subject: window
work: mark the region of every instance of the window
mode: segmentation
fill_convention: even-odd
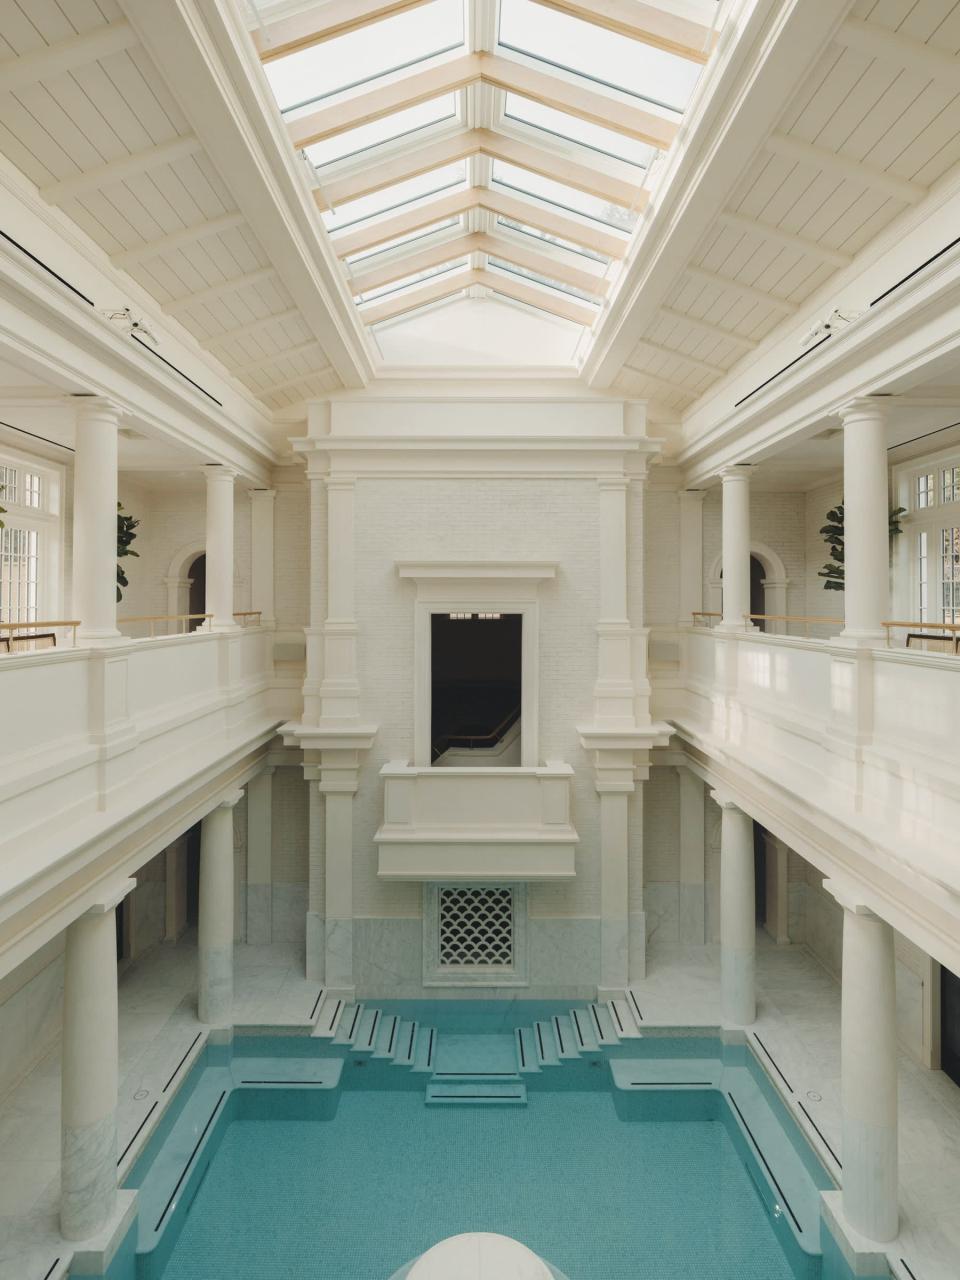
[[[918,534],[918,596],[919,620],[923,622],[928,621],[929,613],[928,580],[928,533],[924,531]]]
[[[354,93],[369,86],[371,82],[450,52],[463,44],[463,0],[431,0],[431,2],[399,13],[267,63],[264,69],[280,109],[289,118],[330,98]]]
[[[396,211],[419,201],[459,186],[466,182],[466,165],[461,162],[431,170],[349,202],[337,209],[328,211],[322,215],[328,231],[335,232],[387,213]]]
[[[41,470],[34,463],[12,457],[0,458],[0,506],[7,510],[1,518],[5,526],[0,532],[0,622],[29,623],[59,615],[60,596],[59,477],[54,470]]]
[[[610,259],[603,255],[584,246],[577,245],[559,237],[553,236],[536,228],[498,215],[497,222],[498,226],[539,241],[544,244],[573,253],[605,265],[609,264]]]
[[[952,623],[960,620],[960,527],[952,527],[941,530],[941,580],[943,621]]]
[[[410,233],[396,237],[378,245],[375,249],[365,251],[349,256],[345,260],[351,268],[361,263],[369,263],[392,250],[403,246],[407,246],[433,235],[438,231],[445,230],[458,225],[460,221],[458,217],[452,217],[444,221],[440,221]]]
[[[457,611],[431,615],[431,763],[440,766],[506,767],[521,764],[522,658],[522,614],[491,612]]]
[[[560,110],[508,92],[505,100],[504,117],[528,127],[578,144],[598,153],[609,156],[639,168],[647,168],[656,154],[656,149],[649,144],[568,114]]]
[[[941,500],[945,503],[960,501],[960,466],[952,466],[943,469],[941,474],[942,478]]]
[[[433,884],[425,887],[423,923],[423,981],[426,986],[523,986],[527,984],[526,897],[525,886],[518,884]]]
[[[934,476],[931,472],[917,476],[916,487],[916,505],[917,509],[927,508],[934,504]]]
[[[638,218],[637,212],[500,160],[493,160],[492,179],[495,184],[548,203],[567,212],[571,212],[614,228],[628,235],[636,225]]]
[[[424,284],[433,279],[467,267],[469,259],[463,258],[421,271],[381,287],[356,296],[356,302],[360,305],[374,302],[410,289],[419,284]]]
[[[318,168],[337,161],[358,156],[375,147],[387,142],[411,137],[441,123],[454,119],[457,114],[456,95],[448,94],[395,112],[390,115],[339,133],[310,145],[306,149],[307,158]]]
[[[510,274],[549,288],[554,289],[592,304],[597,305],[597,295],[589,293],[582,289],[515,264],[491,257],[488,259],[490,268]]]

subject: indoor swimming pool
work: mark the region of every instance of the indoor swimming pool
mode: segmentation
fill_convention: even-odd
[[[464,1232],[493,1232],[520,1240],[568,1280],[842,1280],[851,1275],[820,1223],[820,1191],[834,1186],[751,1051],[706,1035],[646,1035],[617,1040],[604,1020],[606,1006],[452,1001],[345,1007],[331,1036],[249,1034],[203,1050],[124,1184],[139,1189],[138,1220],[109,1268],[109,1280],[266,1280],[301,1276],[319,1280],[391,1280],[438,1240]]]

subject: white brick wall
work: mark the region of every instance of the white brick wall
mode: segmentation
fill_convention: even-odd
[[[645,595],[644,622],[648,627],[673,626],[679,619],[679,498],[676,490],[650,488],[645,495],[644,508],[644,545]]]
[[[783,563],[788,581],[787,596],[787,613],[799,615],[806,611],[807,552],[806,503],[804,493],[764,492],[753,488],[750,496],[751,542],[768,547],[778,555]],[[722,548],[721,524],[722,516],[722,495],[718,485],[708,492],[703,505],[703,575],[704,609],[720,609],[716,591],[711,591],[710,583]]]
[[[844,596],[842,592],[824,590],[824,580],[817,576],[819,569],[829,561],[829,548],[818,531],[826,522],[826,513],[842,500],[842,479],[838,476],[836,480],[805,493],[805,549],[806,569],[805,578],[806,600],[804,611],[810,615],[836,618],[842,621]]]

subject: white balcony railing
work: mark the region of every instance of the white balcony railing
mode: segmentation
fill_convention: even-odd
[[[379,877],[386,879],[410,880],[517,881],[570,879],[575,875],[574,855],[578,837],[570,816],[570,792],[573,769],[567,764],[554,762],[540,767],[492,768],[437,768],[409,766],[406,762],[390,762],[380,770],[384,781],[384,820],[374,839],[379,848]]]

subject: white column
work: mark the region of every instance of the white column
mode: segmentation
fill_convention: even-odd
[[[894,936],[892,928],[858,901],[856,893],[828,879],[824,885],[844,907],[843,932],[841,1021],[842,1199],[845,1219],[856,1232],[884,1244],[898,1235],[898,1122],[896,1006]]]
[[[706,490],[682,490],[679,494],[680,517],[679,522],[679,620],[682,625],[690,625],[693,621],[693,612],[703,611],[703,504],[706,494]]]
[[[750,470],[744,466],[730,466],[720,472],[722,483],[722,621],[720,625],[723,630],[743,630],[752,625],[744,618],[750,611]]]
[[[319,789],[324,798],[325,875],[324,980],[329,987],[349,993],[354,986],[353,951],[353,805],[357,789],[360,763],[358,753],[350,750],[324,750]]]
[[[845,543],[844,638],[860,643],[874,643],[884,638],[882,622],[889,619],[889,502],[886,446],[886,405],[877,399],[859,397],[842,408],[844,456],[844,523]]]
[[[202,820],[199,889],[198,950],[199,981],[198,986],[198,1008],[200,1021],[216,1027],[230,1026],[232,1019],[233,991],[234,905],[234,835],[233,808],[243,795],[239,790],[228,795]]]
[[[129,879],[67,927],[64,969],[63,1026],[61,1081],[61,1128],[62,1132],[60,1230],[67,1240],[83,1240],[97,1233],[109,1221],[116,1201],[117,1181],[116,1120],[118,1080],[118,1015],[115,908],[136,883]]]
[[[118,406],[100,396],[79,399],[76,416],[76,443],[74,481],[73,548],[73,612],[80,620],[78,638],[86,643],[108,642],[118,637],[116,599],[118,468],[118,428],[120,413]]]
[[[600,809],[601,896],[600,901],[601,923],[600,991],[623,991],[630,981],[628,837],[628,807],[629,791],[603,790],[599,794]]]
[[[264,944],[272,941],[272,798],[274,767],[267,766],[247,784],[247,874],[246,897],[246,941],[251,944]]]
[[[599,487],[600,571],[599,575],[600,615],[597,625],[598,649],[597,677],[594,688],[594,724],[625,729],[635,726],[635,688],[633,678],[634,638],[628,613],[627,588],[627,495],[630,482],[625,476],[600,479]]]
[[[212,465],[205,467],[206,483],[206,612],[213,615],[208,624],[214,630],[230,629],[236,626],[234,615],[234,483],[237,473],[227,466]]]
[[[752,1024],[756,1018],[755,973],[756,921],[753,827],[750,817],[724,795],[713,791],[713,797],[721,808],[721,857],[720,880],[721,940],[721,1004],[724,1023],[743,1026]]]
[[[324,629],[327,613],[327,506],[326,477],[323,471],[317,469],[323,460],[314,455],[309,455],[307,480],[309,495],[310,543],[309,562],[310,599],[309,626],[305,628],[305,675],[303,687],[303,723],[313,725],[319,721],[321,713],[321,692],[324,670]]]
[[[325,820],[324,799],[318,785],[320,773],[317,767],[305,767],[304,774],[308,787],[308,905],[306,923],[306,976],[308,980],[322,983],[326,981],[325,972],[326,933],[325,922],[326,890],[325,875]]]
[[[275,502],[277,491],[273,489],[254,489],[249,491],[251,502],[251,609],[261,613],[261,625],[274,626],[276,617],[275,602]]]
[[[679,939],[682,944],[703,945],[706,939],[705,868],[705,821],[704,782],[690,769],[681,765],[677,770],[679,781],[680,854],[679,883]]]

